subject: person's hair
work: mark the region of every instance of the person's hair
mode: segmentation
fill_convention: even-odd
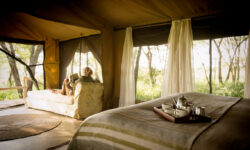
[[[87,67],[86,66],[83,70],[84,75],[87,76],[91,76],[93,72],[91,68]]]

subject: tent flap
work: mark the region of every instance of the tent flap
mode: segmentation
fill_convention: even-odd
[[[45,74],[46,88],[50,88],[48,89],[55,88],[59,88],[59,46],[58,41],[51,39],[47,39],[45,42],[45,53],[44,68]]]
[[[232,21],[231,17],[236,18],[236,15],[235,17],[231,16],[212,16],[214,17],[202,18],[195,18],[191,20],[192,22],[193,39],[196,40],[219,38],[233,36],[248,35],[248,33],[250,26],[250,20],[245,19],[241,17],[237,17],[239,19]],[[133,40],[134,46],[156,45],[165,44],[168,42],[168,37],[170,30],[171,24],[169,23],[170,24],[150,26],[152,27],[137,28],[133,29]]]
[[[112,104],[113,90],[114,80],[113,82],[114,76],[114,63],[115,65],[114,57],[113,38],[113,36],[114,32],[112,27],[107,27],[102,30],[101,40],[102,39],[101,43],[102,47],[102,72],[103,76],[104,92],[103,110],[109,109],[112,108]]]

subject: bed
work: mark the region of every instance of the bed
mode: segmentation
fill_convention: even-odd
[[[127,107],[119,108],[102,112],[89,117],[85,119],[75,134],[70,143],[68,149],[73,150],[89,150],[102,149],[100,150],[139,149],[153,149],[157,150],[176,149],[213,150],[220,149],[250,149],[250,100],[233,97],[219,96],[192,92],[190,93],[183,93],[142,103]],[[211,116],[212,122],[194,123],[173,123],[168,121],[153,111],[153,107],[159,106],[163,103],[170,101],[174,98],[180,97],[182,95],[192,100],[195,106],[205,106],[207,115]]]

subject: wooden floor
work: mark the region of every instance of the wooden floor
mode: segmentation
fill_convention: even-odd
[[[71,138],[75,132],[78,128],[82,120],[78,120],[68,117],[44,111],[41,111],[33,109],[27,109],[24,105],[20,105],[22,106],[10,107],[6,109],[1,109],[0,112],[0,116],[15,114],[23,114],[30,113],[35,114],[33,113],[44,114],[48,114],[52,116],[56,116],[62,120],[62,122],[59,126],[54,129],[47,132],[45,132],[39,135],[13,140],[0,142],[0,150],[45,150],[49,148],[54,147],[61,144],[66,142],[71,139]],[[59,148],[57,149],[60,150],[67,149],[67,145]]]
[[[0,110],[4,110],[3,109],[15,106],[22,105],[24,104],[24,100],[22,99],[17,99],[15,100],[6,100],[0,101]]]

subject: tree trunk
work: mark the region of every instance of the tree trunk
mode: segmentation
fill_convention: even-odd
[[[221,38],[218,44],[215,39],[214,41],[213,39],[213,41],[215,44],[219,55],[218,66],[218,75],[219,83],[222,84],[223,84],[222,77],[222,53],[220,47],[221,44],[223,39]]]
[[[236,60],[237,66],[237,82],[239,82],[240,76],[240,56],[241,50],[239,46],[238,51],[238,55]]]
[[[39,88],[38,83],[33,74],[29,66],[23,61],[19,58],[18,58],[14,55],[11,54],[8,50],[0,48],[0,51],[4,52],[5,54],[14,59],[20,63],[25,66],[30,76],[34,82],[37,89],[39,90]]]
[[[39,54],[42,52],[42,48],[44,48],[40,45],[36,45],[38,46],[33,45],[31,48],[31,53],[30,58],[29,65],[33,65],[35,66],[30,66],[30,69],[34,76],[35,76],[35,73],[36,65],[38,61]],[[28,90],[32,90],[33,82],[29,81],[28,82]]]
[[[236,70],[234,64],[232,66],[232,71],[231,76],[232,74],[231,78],[232,76],[232,81],[235,82],[235,72]]]
[[[28,76],[27,71],[25,66],[23,66],[23,68],[25,76]]]
[[[213,69],[213,81],[216,81],[217,73],[217,68],[215,66]],[[217,61],[215,58],[214,62],[216,63]]]
[[[153,86],[155,82],[154,82],[152,70],[152,53],[149,46],[147,46],[148,50],[148,52],[146,53],[144,52],[148,60],[148,62],[149,74],[152,86]]]
[[[243,38],[243,40],[240,36],[239,38],[234,37],[235,42],[236,42],[235,54],[235,56],[238,48],[238,53],[235,61],[234,70],[234,81],[236,81],[236,79],[239,83],[240,73],[240,64],[239,66],[240,62],[239,64],[240,59],[239,61],[240,57],[240,47],[243,42],[249,38]]]
[[[202,63],[202,67],[204,71],[206,79],[208,83],[208,86],[210,84],[209,80],[205,66],[203,62]]]
[[[11,82],[12,74],[10,70],[10,74],[8,80],[10,87],[12,84],[12,80]]]
[[[224,82],[227,82],[230,76],[231,71],[232,67],[232,65],[231,61],[229,67],[228,72],[226,78]]]
[[[237,51],[237,50],[245,40],[249,39],[247,38],[242,39],[238,44],[238,40],[235,36],[234,38],[235,42],[236,42],[236,46],[234,50],[234,52],[232,58],[230,54],[229,50],[230,51],[229,49],[227,50],[229,54],[230,60],[229,68],[227,76],[225,81],[227,81],[229,79],[230,73],[231,71],[232,75],[232,79],[234,82],[236,78],[235,77],[236,73],[235,72],[234,59],[236,55]]]
[[[139,68],[139,64],[141,53],[141,48],[142,50],[141,46],[140,46],[138,51],[136,60],[135,73],[135,92],[136,94],[137,81]]]
[[[227,50],[229,57],[229,62],[230,60],[228,70],[226,78],[224,82],[227,82],[229,79],[232,67],[232,60],[230,52],[230,50],[228,47]]]
[[[240,57],[239,59],[240,56],[238,56],[237,59],[237,82],[239,82],[240,76],[240,60],[239,62]],[[239,55],[240,53],[240,48],[239,50]]]
[[[22,86],[19,74],[17,67],[16,62],[14,59],[7,55],[7,57],[11,71],[11,73],[13,76],[13,78],[15,82],[15,86]],[[15,56],[15,50],[12,44],[10,43],[9,42],[10,51],[8,52]],[[7,50],[8,49],[6,44],[5,42],[1,42],[1,47]],[[23,91],[22,89],[18,89],[19,96],[22,98],[23,96]]]

